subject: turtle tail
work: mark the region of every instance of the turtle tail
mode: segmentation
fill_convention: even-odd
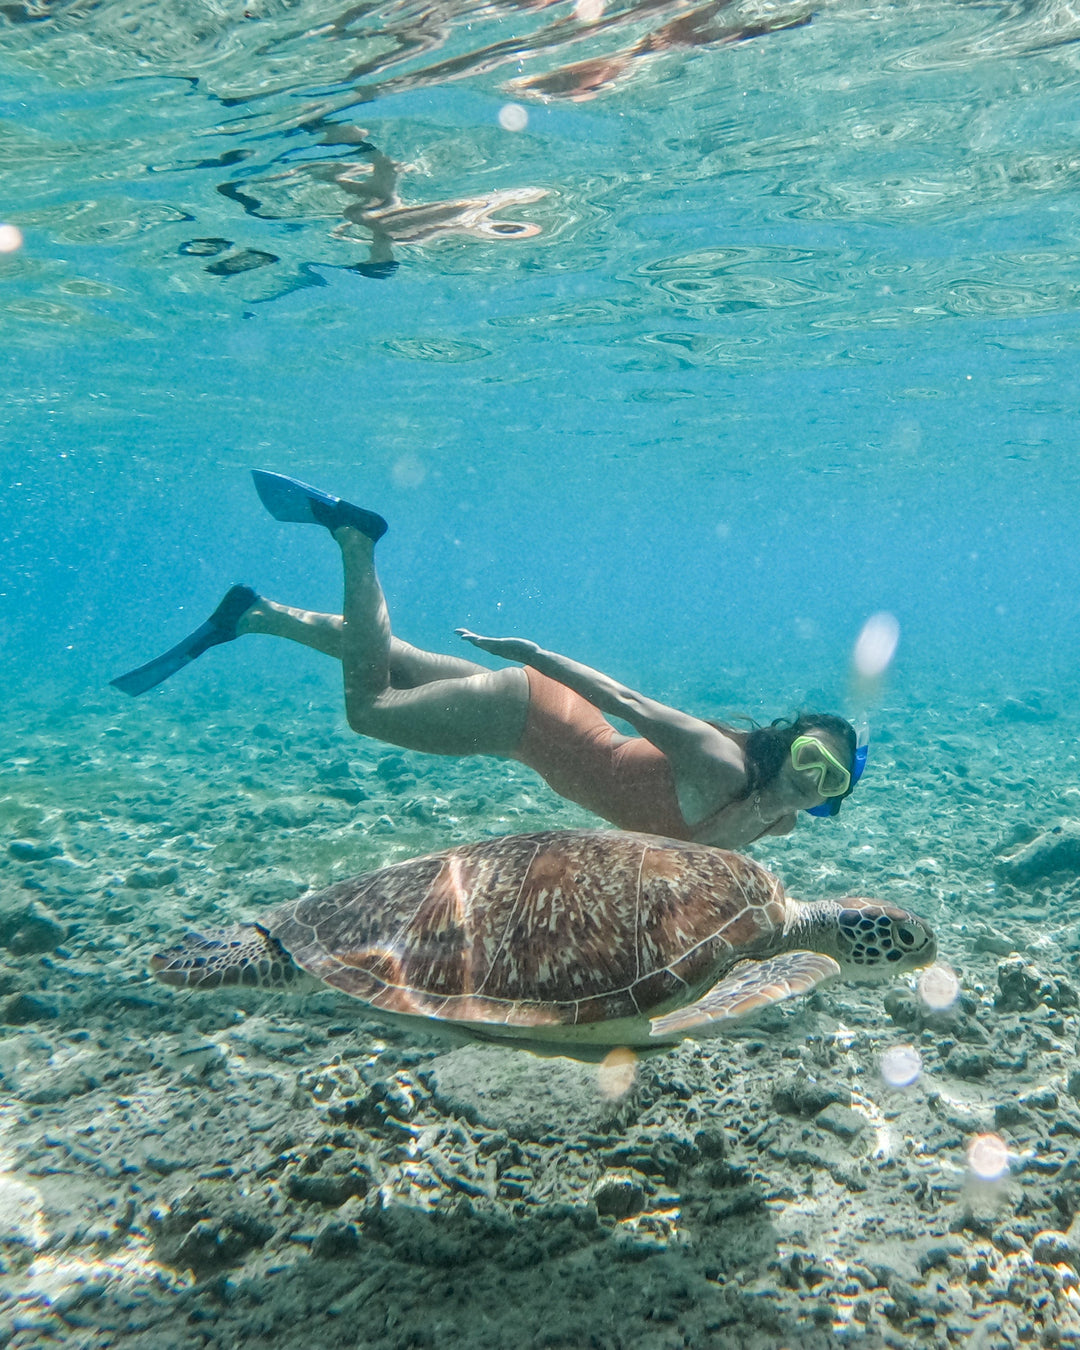
[[[256,925],[240,924],[205,934],[190,932],[176,945],[152,957],[150,963],[155,979],[175,987],[207,989],[236,986],[287,989],[304,980],[302,972],[279,943]]]

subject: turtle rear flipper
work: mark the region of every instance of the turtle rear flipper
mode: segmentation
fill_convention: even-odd
[[[748,1017],[765,1006],[807,993],[819,984],[840,974],[841,966],[829,956],[813,951],[791,951],[760,961],[742,961],[697,1001],[663,1016],[651,1019],[651,1036],[667,1037],[712,1023],[730,1022]]]
[[[207,989],[229,986],[261,987],[280,989],[289,988],[302,979],[303,973],[280,944],[256,925],[239,924],[209,933],[188,932],[179,944],[151,958],[151,970],[158,981],[178,987]]]

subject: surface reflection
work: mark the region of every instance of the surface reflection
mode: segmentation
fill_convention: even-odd
[[[172,75],[197,80],[202,91],[232,107],[265,103],[285,95],[316,100],[301,111],[299,121],[393,95],[487,75],[509,64],[519,68],[509,86],[543,99],[592,97],[612,88],[643,61],[677,49],[722,46],[810,22],[811,12],[806,0],[775,4],[718,0],[690,7],[685,0],[637,0],[613,5],[604,0],[435,0],[397,0],[349,5],[331,19],[312,1],[249,0],[240,10],[202,13],[194,25],[181,9],[149,5],[143,0],[71,0],[48,4],[0,0],[0,24],[35,28],[35,37],[50,49],[37,54],[54,69],[81,78],[71,45],[95,44],[101,73]],[[584,48],[583,56],[571,61],[570,54]]]
[[[346,82],[357,86],[348,103],[360,103],[489,73],[511,62],[520,66],[539,58],[561,57],[568,49],[643,25],[644,33],[625,46],[532,75],[516,76],[501,86],[521,96],[582,101],[612,89],[646,60],[673,50],[726,45],[809,23],[812,15],[804,3],[755,15],[731,0],[714,0],[688,10],[684,0],[642,0],[606,13],[603,0],[579,0],[572,10],[529,34],[522,33],[517,23],[511,36],[402,73],[389,73],[419,55],[448,45],[458,23],[473,13],[473,6],[451,2],[406,14],[377,30],[385,47],[352,68]],[[526,5],[510,2],[484,6],[484,17],[499,19],[519,11],[549,8],[548,0]],[[355,9],[328,30],[334,34],[358,36],[350,26]],[[311,110],[317,116],[345,106],[339,97]]]
[[[306,161],[276,173],[218,184],[218,192],[242,205],[246,213],[260,219],[279,220],[334,212],[341,219],[330,231],[333,238],[366,241],[367,257],[351,269],[373,277],[389,277],[397,266],[393,245],[424,245],[453,236],[500,242],[534,238],[542,232],[539,223],[504,218],[498,213],[535,203],[547,196],[547,189],[533,186],[496,189],[471,196],[425,202],[408,202],[401,197],[401,177],[418,166],[395,161],[367,140],[368,132],[352,127],[327,127],[321,145],[349,144],[353,154],[349,158]],[[228,276],[279,261],[275,255],[250,249],[220,257],[231,241],[216,239],[192,239],[181,246],[180,252],[189,256],[215,256],[203,269],[213,275]],[[335,189],[332,207],[322,193],[326,184]]]
[[[204,325],[208,294],[222,322],[242,306],[329,283],[340,271],[385,278],[404,262],[486,299],[462,305],[454,341],[471,325],[534,333],[557,327],[654,369],[737,368],[786,355],[798,364],[863,360],[885,334],[899,343],[932,326],[1040,319],[1077,312],[1080,262],[1067,222],[1080,171],[1067,137],[1080,58],[1075,0],[866,4],[837,0],[809,15],[807,0],[383,0],[322,5],[313,0],[244,0],[236,7],[197,6],[192,0],[0,0],[0,67],[13,93],[4,107],[5,218],[27,241],[4,258],[4,314],[25,332],[69,333],[119,322],[139,330],[150,313]],[[529,274],[528,301],[493,312],[491,278]],[[489,241],[522,242],[520,250],[485,248]],[[1039,53],[1022,63],[1000,58],[1021,51]],[[1042,332],[1022,341],[1063,342]]]
[[[812,20],[810,12],[796,9],[752,21],[731,20],[726,13],[733,8],[729,0],[710,0],[710,2],[683,13],[651,30],[631,45],[607,55],[562,66],[544,74],[518,78],[509,82],[507,88],[522,96],[532,95],[546,99],[567,98],[576,101],[585,101],[610,90],[649,61],[666,52],[697,47],[722,46],[781,30],[806,25]]]

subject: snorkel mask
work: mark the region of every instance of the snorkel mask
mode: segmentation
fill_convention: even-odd
[[[800,737],[791,745],[792,763],[797,769],[819,769],[819,790],[823,795],[828,791],[828,799],[820,805],[806,809],[809,815],[822,817],[838,815],[843,800],[851,793],[863,774],[868,756],[869,726],[864,719],[856,729],[857,740],[855,753],[850,774],[815,737]]]

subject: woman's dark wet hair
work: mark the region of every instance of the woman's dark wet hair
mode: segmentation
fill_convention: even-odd
[[[743,749],[746,763],[747,786],[738,799],[745,799],[769,785],[778,774],[790,752],[792,744],[799,736],[824,731],[839,740],[847,748],[846,767],[853,770],[857,741],[855,729],[847,720],[833,714],[802,712],[794,720],[782,718],[777,719],[767,726],[756,726],[748,733],[743,733]]]

